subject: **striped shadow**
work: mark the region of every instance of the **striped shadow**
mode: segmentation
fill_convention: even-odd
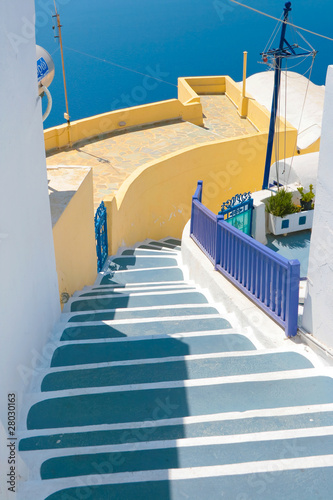
[[[257,409],[291,407],[318,404],[333,403],[333,380],[328,377],[319,376],[278,380],[244,382],[184,387],[176,387],[112,392],[60,397],[44,400],[32,406],[28,414],[27,423],[27,429],[38,429],[107,424],[143,421],[150,419],[165,419],[208,414],[253,410]]]
[[[192,337],[176,338],[164,338],[137,340],[133,342],[108,342],[66,345],[60,347],[55,350],[51,363],[51,367],[78,365],[94,363],[117,361],[160,358],[175,356],[183,356],[191,354],[202,354],[222,352],[250,351],[255,350],[255,346],[245,336],[238,334],[225,334],[223,335],[209,335]]]
[[[139,319],[159,317],[182,316],[205,315],[218,314],[217,308],[209,307],[197,306],[195,307],[179,307],[167,308],[169,307],[160,308],[137,310],[114,310],[97,313],[84,314],[80,315],[81,314],[73,315],[68,321],[69,323],[74,322],[84,322],[101,321],[131,319]]]
[[[106,274],[102,279],[100,283],[101,285],[110,284],[122,284],[158,282],[165,282],[180,281],[184,280],[184,275],[180,268],[176,267],[166,269],[165,268],[159,269],[148,269],[133,271],[121,272],[123,271],[118,271]]]
[[[195,423],[178,424],[161,426],[154,422],[150,426],[144,427],[139,425],[135,428],[125,428],[117,430],[99,430],[83,432],[71,432],[49,435],[39,435],[21,439],[19,447],[21,451],[44,449],[56,449],[78,447],[114,445],[121,445],[122,443],[177,440],[185,438],[194,438],[204,436],[208,437],[217,436],[236,435],[277,431],[288,429],[305,429],[331,426],[333,421],[333,411],[323,412],[307,413],[292,415],[264,416],[229,420],[208,421]]]
[[[293,470],[278,470],[267,472],[260,472],[253,474],[238,474],[223,476],[204,477],[185,479],[179,479],[175,481],[169,480],[135,482],[122,484],[91,485],[84,487],[80,490],[80,494],[90,494],[92,498],[100,500],[127,500],[131,499],[140,500],[182,500],[186,499],[199,500],[206,498],[208,493],[210,499],[217,499],[224,498],[228,500],[245,499],[254,500],[279,500],[283,499],[292,500],[300,499],[305,500],[330,500],[333,487],[333,467],[317,468],[313,467],[308,469],[300,468]],[[60,491],[48,496],[46,500],[73,500],[77,498],[77,486]]]
[[[195,359],[144,364],[134,365],[72,370],[50,373],[44,377],[41,388],[42,391],[53,391],[78,388],[98,387],[159,382],[208,378],[280,371],[297,369],[314,368],[308,359],[297,353],[288,352],[282,353],[221,358]]]
[[[289,439],[235,443],[227,443],[210,445],[178,447],[145,450],[99,453],[59,457],[50,459],[44,462],[41,467],[41,479],[49,479],[107,473],[129,473],[144,470],[148,471],[168,469],[203,467],[251,462],[283,459],[327,455],[331,454],[333,447],[333,436],[315,436]],[[106,464],[110,466],[106,470]]]
[[[61,337],[62,341],[80,340],[110,338],[140,336],[169,335],[179,333],[221,330],[226,329],[231,327],[230,323],[226,320],[222,318],[211,318],[207,317],[202,319],[185,319],[162,321],[156,321],[111,325],[107,324],[88,326],[79,326],[66,328]]]
[[[80,300],[76,300],[71,303],[71,311],[76,312],[92,310],[141,307],[162,306],[166,305],[191,304],[198,304],[209,303],[202,293],[195,292],[182,292],[178,293],[166,293],[146,295],[131,295],[119,297],[100,298]]]

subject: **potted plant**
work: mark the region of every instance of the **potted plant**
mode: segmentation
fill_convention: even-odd
[[[311,183],[309,186],[309,190],[308,192],[304,192],[304,188],[302,187],[297,188],[298,192],[300,193],[301,197],[300,204],[301,202],[302,211],[309,210],[313,209],[313,199],[315,195],[313,191],[313,186]]]
[[[268,213],[268,228],[270,232],[276,235],[284,234],[292,232],[311,228],[313,219],[313,211],[308,216],[308,212],[300,212],[302,206],[298,206],[292,201],[294,193],[286,191],[285,189],[280,189],[277,193],[269,198],[266,203],[266,210]]]
[[[275,216],[279,217],[283,217],[290,214],[298,212],[299,208],[292,202],[293,194],[292,192],[288,192],[284,189],[280,189],[276,194],[271,196],[267,201],[266,208],[267,212]]]

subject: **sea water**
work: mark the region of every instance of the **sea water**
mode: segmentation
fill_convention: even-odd
[[[277,22],[233,3],[229,0],[56,0],[61,21],[70,117],[74,120],[126,107],[177,97],[177,78],[181,76],[228,75],[237,81],[242,80],[242,67],[243,51],[248,51],[248,75],[268,69],[261,62],[260,52],[264,50]],[[36,42],[51,53],[55,63],[56,73],[50,88],[53,100],[53,110],[43,126],[50,127],[64,122],[65,106],[59,42],[54,38],[56,34],[53,1],[49,0],[36,0]],[[330,21],[333,8],[331,1],[293,0],[291,18],[296,25],[333,37],[333,29]],[[323,86],[328,65],[333,63],[333,42],[302,32],[310,44],[319,51],[312,70],[311,81]],[[277,17],[282,15],[284,2],[279,0],[244,0],[248,5]],[[302,74],[308,70],[311,62],[310,57],[301,64],[293,68],[300,60],[289,61],[289,68]],[[290,43],[294,42],[294,32],[288,27],[287,38]],[[301,38],[303,48],[309,48]],[[278,36],[274,41],[278,46]]]

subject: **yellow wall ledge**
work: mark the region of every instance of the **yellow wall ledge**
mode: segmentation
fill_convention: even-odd
[[[92,169],[80,167],[48,168],[48,174],[51,212],[53,227],[53,234],[60,299],[62,303],[76,291],[94,283],[97,273],[97,261],[95,245],[93,197],[93,186]]]
[[[186,104],[184,104],[177,99],[173,99],[150,104],[133,107],[102,114],[76,121],[71,122],[70,129],[66,124],[44,130],[45,147],[47,152],[57,149],[62,149],[69,145],[70,140],[74,143],[116,131],[138,126],[156,123],[176,119],[181,119],[199,125],[203,125],[202,107],[200,101]]]

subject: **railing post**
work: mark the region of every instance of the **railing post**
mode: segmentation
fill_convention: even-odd
[[[198,197],[197,198],[200,203],[202,202],[202,192],[203,182],[201,179],[199,182],[198,180],[197,187],[197,192],[199,189],[198,195],[197,195]]]
[[[191,214],[190,231],[190,237],[193,233],[194,216],[194,196],[192,197]]]
[[[298,320],[299,289],[300,277],[300,264],[298,260],[289,260],[288,263],[287,281],[286,300],[286,314],[285,323],[286,321],[285,332],[287,337],[292,337],[297,334]]]
[[[224,220],[224,216],[222,215],[217,215],[216,220],[216,241],[215,256],[215,260],[214,264],[215,270],[217,269],[217,265],[220,264],[221,256],[221,227],[218,223],[222,220]]]
[[[200,202],[201,204],[202,198],[202,190],[203,182],[201,179],[197,184],[197,188],[194,195],[192,197],[191,216],[190,231],[190,235],[194,234],[193,233],[194,215],[194,200],[196,200]]]

